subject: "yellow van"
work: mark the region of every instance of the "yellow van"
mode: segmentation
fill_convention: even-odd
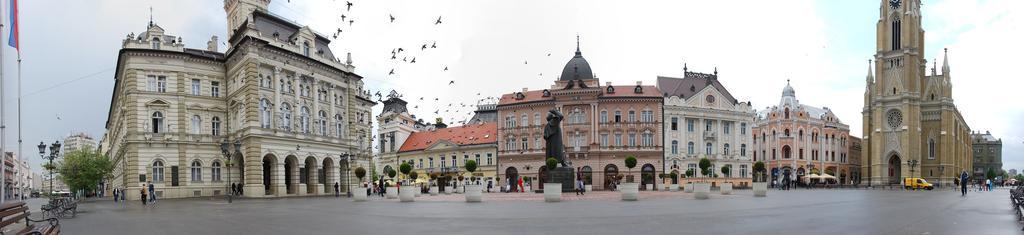
[[[931,190],[934,188],[932,184],[921,178],[905,178],[905,182],[904,187],[907,189],[924,189]]]

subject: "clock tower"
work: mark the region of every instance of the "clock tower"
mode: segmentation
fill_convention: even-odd
[[[969,149],[965,153],[962,145],[969,146],[968,129],[952,101],[948,61],[943,64],[942,75],[937,74],[934,67],[931,75],[926,74],[927,63],[924,53],[924,31],[921,26],[922,18],[920,8],[922,0],[882,0],[876,25],[876,51],[869,67],[864,95],[862,169],[863,182],[869,182],[873,185],[902,185],[904,177],[923,178],[929,181],[939,183],[952,183],[953,175],[958,175],[960,170],[969,169]],[[965,155],[968,163],[962,163]]]

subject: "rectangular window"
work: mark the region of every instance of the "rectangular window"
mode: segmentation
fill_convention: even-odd
[[[492,155],[491,153],[487,153],[487,159],[486,157],[487,165],[493,165],[492,160]]]
[[[636,134],[634,133],[630,133],[629,136],[628,142],[629,146],[636,146]]]
[[[166,92],[167,84],[166,77],[164,76],[158,76],[157,79],[157,92],[162,92],[160,93]]]
[[[723,133],[726,134],[730,134],[731,130],[731,126],[729,122],[725,122],[724,124],[723,122]]]
[[[694,120],[692,119],[687,119],[687,131],[690,132],[694,132]]]
[[[713,131],[712,126],[712,121],[710,120],[705,120],[705,124],[706,126],[705,131]]]
[[[191,94],[196,96],[200,95],[201,89],[201,81],[198,79],[192,79],[191,82]]]
[[[672,117],[671,120],[671,130],[673,131],[677,131],[678,129],[678,118],[676,117]]]
[[[607,147],[608,145],[608,134],[601,134],[601,146],[603,147]]]
[[[147,91],[156,92],[157,90],[157,86],[156,81],[157,79],[155,75],[148,75],[147,78]]]
[[[746,123],[741,123],[741,130],[740,134],[742,135],[746,135]]]
[[[214,97],[219,97],[219,92],[220,88],[219,86],[219,82],[211,82],[211,96]]]
[[[634,122],[636,121],[635,112],[636,111],[629,111],[628,114],[628,121],[630,122]]]
[[[614,136],[615,141],[615,145],[621,147],[622,145],[622,134],[615,134],[615,138]]]

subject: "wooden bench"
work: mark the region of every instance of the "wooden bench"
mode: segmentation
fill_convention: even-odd
[[[0,234],[5,234],[11,227],[15,227],[16,224],[23,220],[25,221],[25,226],[11,234],[16,234],[20,235],[25,234],[59,234],[60,230],[59,221],[55,218],[51,218],[40,220],[34,220],[29,217],[30,213],[27,205],[23,202],[11,202],[0,205]]]

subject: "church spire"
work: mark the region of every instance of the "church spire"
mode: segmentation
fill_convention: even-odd
[[[575,54],[577,56],[581,56],[580,45],[580,37],[578,33],[577,35],[577,46]]]
[[[874,83],[874,78],[872,70],[872,60],[869,59],[868,67],[867,72],[866,81],[867,79],[867,84],[869,85],[873,83]]]
[[[950,71],[948,55],[948,48],[944,48],[944,63],[942,67],[943,76],[949,73]]]

